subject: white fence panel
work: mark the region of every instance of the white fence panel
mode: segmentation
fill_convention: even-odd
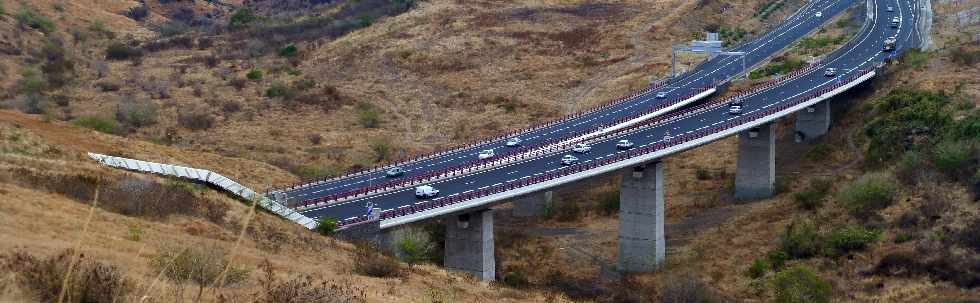
[[[310,229],[314,229],[317,225],[316,221],[255,192],[248,188],[232,180],[214,172],[207,170],[137,160],[92,153],[88,153],[89,158],[108,166],[143,172],[172,176],[200,181],[212,184],[247,200],[258,200],[258,205],[280,216]]]

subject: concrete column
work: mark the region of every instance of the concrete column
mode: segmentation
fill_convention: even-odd
[[[831,101],[827,100],[806,108],[797,112],[796,122],[795,126],[796,130],[796,142],[817,138],[826,134],[830,126],[831,117],[830,102]]]
[[[617,269],[624,272],[647,272],[655,270],[665,259],[664,208],[663,170],[661,162],[656,162],[642,167],[636,167],[625,172],[621,181],[620,190],[619,232],[618,241]]]
[[[460,215],[452,215],[446,220],[445,257],[444,263],[447,270],[469,273],[485,281],[493,281],[495,277],[495,264],[493,234],[493,210],[482,210]]]
[[[775,133],[771,122],[753,129],[738,134],[738,154],[735,178],[735,199],[746,200],[766,198],[773,195],[775,179]]]
[[[542,192],[535,192],[515,199],[513,207],[513,215],[516,217],[529,217],[542,216],[546,215],[551,205],[553,193],[552,191],[546,191]]]

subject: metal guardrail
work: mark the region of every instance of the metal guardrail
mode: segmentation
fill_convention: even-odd
[[[739,127],[757,120],[776,114],[804,103],[823,100],[870,78],[875,75],[875,68],[870,68],[849,77],[843,81],[831,84],[804,95],[794,98],[789,102],[779,104],[763,111],[745,115],[724,124],[672,137],[669,141],[634,149],[599,160],[581,164],[569,166],[550,172],[502,183],[466,193],[456,194],[403,206],[392,210],[386,210],[381,213],[380,220],[385,220],[445,207],[542,183],[547,182],[570,175],[609,165],[673,148],[686,143]],[[343,228],[347,226],[371,221],[371,217],[362,216],[338,221],[338,228]]]
[[[270,199],[232,180],[217,173],[207,170],[138,160],[93,153],[87,153],[90,158],[104,165],[129,170],[176,177],[204,182],[219,187],[248,201],[258,201],[259,206],[284,218],[313,230],[317,225],[316,221]]]

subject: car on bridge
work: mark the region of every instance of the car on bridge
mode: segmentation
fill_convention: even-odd
[[[385,173],[386,177],[390,177],[391,178],[401,176],[405,173],[405,170],[401,167],[395,167],[388,169]]]
[[[883,51],[893,51],[895,48],[895,44],[897,40],[895,37],[887,37],[884,42]]]
[[[491,158],[495,155],[493,149],[488,149],[486,150],[481,150],[483,151],[479,152],[478,157],[479,160],[484,160],[490,158]]]
[[[517,137],[513,137],[513,138],[508,139],[505,144],[506,146],[511,147],[516,147],[521,145],[522,141],[521,139]]]
[[[887,6],[886,10],[888,11],[886,12],[894,12],[894,7],[890,6]]]
[[[827,77],[831,77],[836,76],[837,72],[836,68],[827,68],[825,71],[824,75]]]
[[[439,194],[439,190],[434,188],[434,187],[427,185],[424,185],[416,187],[415,196],[418,198],[428,198],[437,196]]]
[[[742,105],[740,104],[731,104],[729,107],[729,114],[734,115],[740,115],[742,112]]]
[[[575,145],[576,146],[572,149],[574,152],[581,153],[587,153],[591,151],[591,147],[588,144],[584,143],[579,143]]]
[[[893,17],[891,21],[891,27],[893,28],[897,28],[901,22],[901,19],[898,17]]]
[[[659,92],[654,96],[658,99],[662,99],[666,98],[666,92]]]
[[[822,17],[822,12],[818,11],[819,12],[816,12],[815,16],[818,17]]]
[[[577,157],[570,155],[565,155],[561,158],[560,163],[563,165],[571,165],[578,161],[579,160]]]
[[[626,139],[622,140],[619,140],[616,145],[617,149],[624,150],[626,150],[632,148],[634,145],[634,143],[628,140],[624,140]]]

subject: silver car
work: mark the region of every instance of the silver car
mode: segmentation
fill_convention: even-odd
[[[571,155],[564,155],[561,159],[560,161],[562,165],[571,165],[573,164],[579,160],[578,158]]]
[[[389,169],[385,171],[385,173],[387,177],[397,177],[402,175],[406,172],[403,168],[399,167],[394,167]]]

